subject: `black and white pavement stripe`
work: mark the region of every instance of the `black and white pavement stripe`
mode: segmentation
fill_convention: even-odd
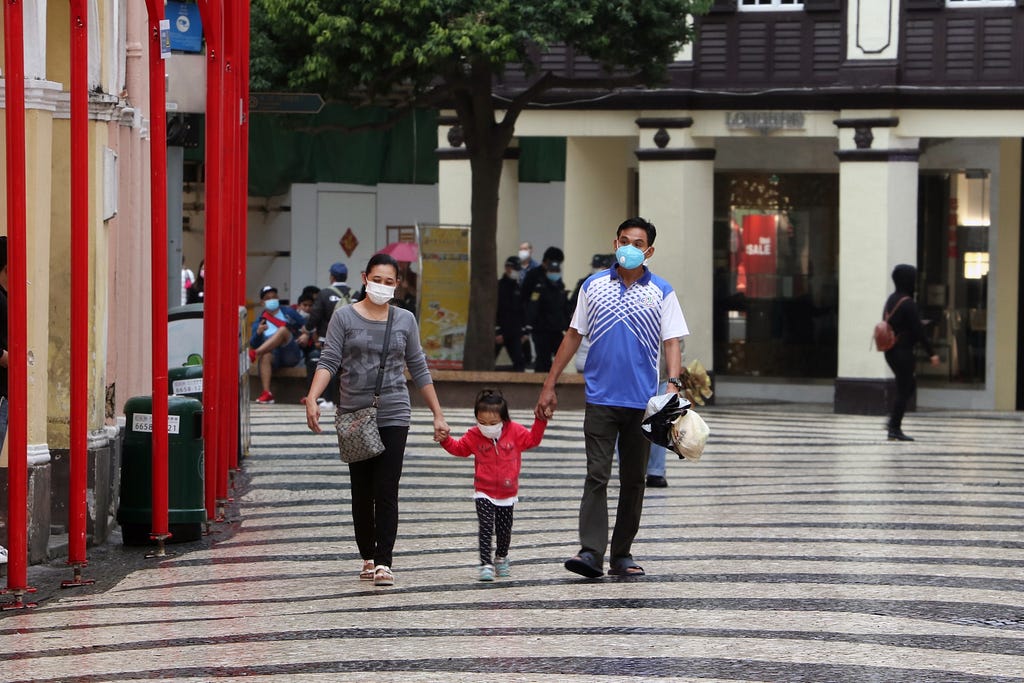
[[[254,451],[244,466],[252,481],[240,500],[240,531],[229,540],[161,562],[159,568],[132,574],[108,593],[61,599],[31,616],[0,621],[0,679],[7,681],[194,680],[327,680],[344,673],[407,681],[535,680],[557,674],[559,680],[844,681],[1011,681],[1024,676],[1023,471],[1019,461],[1021,422],[998,415],[913,414],[905,427],[920,439],[908,444],[887,442],[878,418],[713,407],[702,412],[713,432],[700,463],[669,460],[668,489],[650,489],[634,553],[651,574],[640,579],[585,581],[562,570],[561,561],[575,550],[577,511],[585,471],[581,412],[558,412],[541,447],[526,455],[513,537],[513,578],[483,585],[474,579],[476,524],[472,500],[472,461],[451,457],[430,440],[430,413],[416,410],[404,471],[395,588],[375,589],[354,577],[359,566],[348,515],[349,483],[326,418],[324,435],[309,434],[299,406],[254,406]],[[471,410],[445,411],[457,435],[474,422]],[[59,638],[74,624],[75,646]],[[513,417],[529,425],[529,411],[513,411]],[[608,487],[611,507],[618,486]]]

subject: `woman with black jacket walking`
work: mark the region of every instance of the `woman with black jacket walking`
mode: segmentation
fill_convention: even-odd
[[[883,312],[896,335],[896,342],[885,354],[885,359],[895,376],[896,396],[892,404],[887,427],[889,440],[913,441],[913,438],[903,433],[901,424],[908,404],[916,389],[915,364],[915,346],[919,341],[927,351],[931,365],[938,366],[939,360],[926,334],[914,296],[918,271],[913,265],[901,264],[895,267],[892,273],[895,290],[887,299]]]

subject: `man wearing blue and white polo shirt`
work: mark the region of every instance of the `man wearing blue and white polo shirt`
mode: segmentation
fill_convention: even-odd
[[[614,266],[594,274],[584,282],[572,320],[546,378],[535,411],[537,417],[550,417],[557,405],[555,386],[563,369],[571,361],[584,336],[588,338],[590,347],[584,372],[586,399],[584,431],[587,460],[587,473],[579,514],[580,553],[565,562],[566,569],[589,578],[601,577],[608,540],[607,486],[610,478],[615,450],[618,442],[620,492],[614,528],[611,537],[608,574],[623,576],[644,575],[644,570],[634,560],[630,550],[641,520],[650,443],[642,434],[641,425],[648,400],[658,392],[659,351],[664,351],[669,379],[668,392],[678,392],[681,360],[680,339],[689,332],[676,295],[671,285],[645,267],[654,252],[656,226],[638,216],[624,221],[616,231]]]

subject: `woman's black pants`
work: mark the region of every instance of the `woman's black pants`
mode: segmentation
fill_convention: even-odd
[[[895,375],[896,395],[891,408],[888,425],[889,432],[900,432],[902,421],[908,405],[916,390],[915,366],[916,362],[913,349],[896,347],[885,353],[885,359]]]

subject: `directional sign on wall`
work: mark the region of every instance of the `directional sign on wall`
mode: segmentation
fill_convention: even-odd
[[[250,94],[250,112],[271,113],[296,113],[315,114],[320,112],[324,105],[324,101],[320,94],[316,93],[259,92]]]

